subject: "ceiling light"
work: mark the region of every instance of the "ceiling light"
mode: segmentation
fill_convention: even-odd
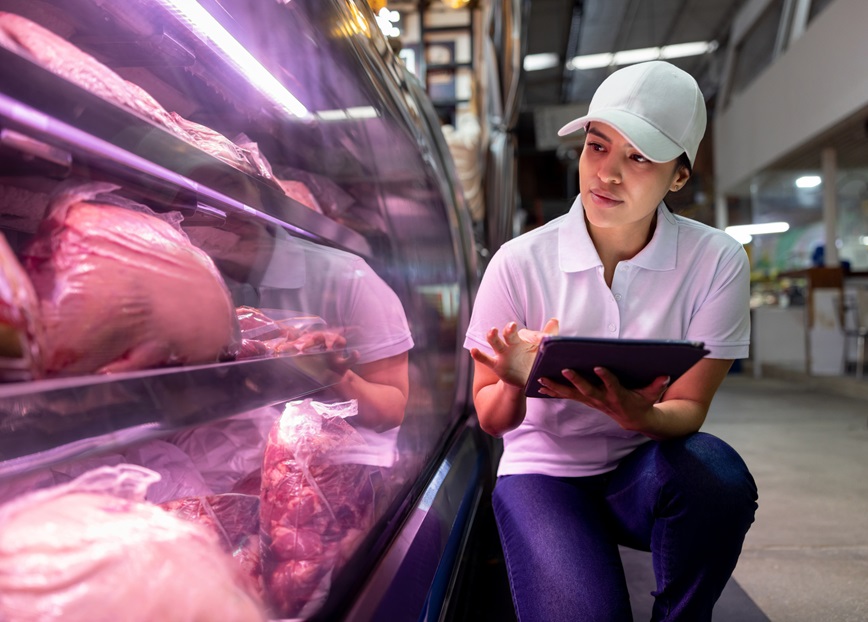
[[[400,12],[391,10],[384,6],[375,16],[378,25],[385,36],[395,38],[401,36],[401,31],[396,25],[400,20]]]
[[[699,42],[693,42],[669,45],[660,48],[660,59],[666,59],[679,58],[704,54],[715,51],[718,46],[716,41],[707,42],[703,41]]]
[[[531,54],[524,57],[523,64],[524,71],[534,71],[547,69],[556,67],[559,62],[559,58],[557,54],[553,53],[541,53],[537,54]]]
[[[608,53],[603,54],[597,54],[578,56],[572,58],[567,64],[568,68],[581,70],[606,67],[612,64],[613,55]]]
[[[813,175],[809,175],[807,176],[803,176],[796,179],[795,185],[800,188],[812,188],[817,186],[822,183],[822,177]]]
[[[615,52],[613,59],[613,64],[618,65],[625,65],[649,61],[658,59],[660,55],[660,47],[651,47]]]
[[[567,68],[578,70],[599,68],[614,65],[624,65],[660,59],[678,58],[703,54],[715,51],[719,47],[716,41],[709,42],[691,42],[658,47],[653,47],[619,51],[612,54],[607,53],[576,56],[569,60],[567,64]]]
[[[755,235],[786,232],[789,228],[789,224],[785,222],[773,222],[769,223],[761,223],[746,225],[730,226],[725,228],[725,232],[733,236],[745,234],[750,235]]]

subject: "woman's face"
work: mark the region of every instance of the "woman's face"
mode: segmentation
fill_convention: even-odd
[[[675,162],[656,163],[647,159],[623,136],[611,126],[600,122],[593,122],[588,129],[584,147],[579,160],[580,192],[587,220],[593,228],[617,228],[649,230],[658,205],[668,192],[680,189],[688,179],[690,173],[682,166],[678,166]]]

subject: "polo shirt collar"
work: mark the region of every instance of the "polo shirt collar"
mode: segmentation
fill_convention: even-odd
[[[603,265],[587,230],[582,203],[579,195],[565,217],[558,231],[558,255],[560,269],[565,272],[577,272]],[[678,222],[662,201],[658,206],[656,229],[649,244],[628,262],[644,269],[663,271],[675,269],[676,265],[676,254],[678,234]]]

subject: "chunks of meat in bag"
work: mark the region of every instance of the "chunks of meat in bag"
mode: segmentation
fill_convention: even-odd
[[[278,616],[303,617],[315,611],[328,593],[333,573],[343,565],[373,525],[375,518],[374,500],[380,468],[347,460],[365,440],[342,417],[342,404],[331,405],[305,400],[288,404],[282,416],[273,426],[266,445],[262,471],[261,512],[263,575],[268,600]]]
[[[214,534],[225,551],[230,554],[237,565],[239,580],[243,580],[247,593],[262,595],[260,563],[259,497],[254,495],[232,494],[224,494],[197,497],[187,497],[170,501],[160,504],[163,509],[184,520],[204,526]]]
[[[206,363],[231,358],[241,337],[229,291],[209,256],[189,242],[184,233],[146,208],[107,193],[116,186],[96,183],[68,189],[54,197],[49,215],[24,253],[24,265],[40,298],[45,335],[44,367],[48,375],[121,372],[165,365]]]

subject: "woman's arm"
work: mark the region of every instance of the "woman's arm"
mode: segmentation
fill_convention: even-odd
[[[731,367],[732,360],[706,358],[700,361],[667,389],[668,378],[658,378],[650,386],[637,390],[629,390],[622,387],[614,375],[602,368],[595,370],[603,382],[603,386],[595,386],[574,372],[564,371],[564,377],[571,384],[557,384],[544,379],[542,392],[550,396],[579,401],[612,417],[623,429],[636,431],[656,440],[679,437],[698,431],[703,424],[714,395]]]

